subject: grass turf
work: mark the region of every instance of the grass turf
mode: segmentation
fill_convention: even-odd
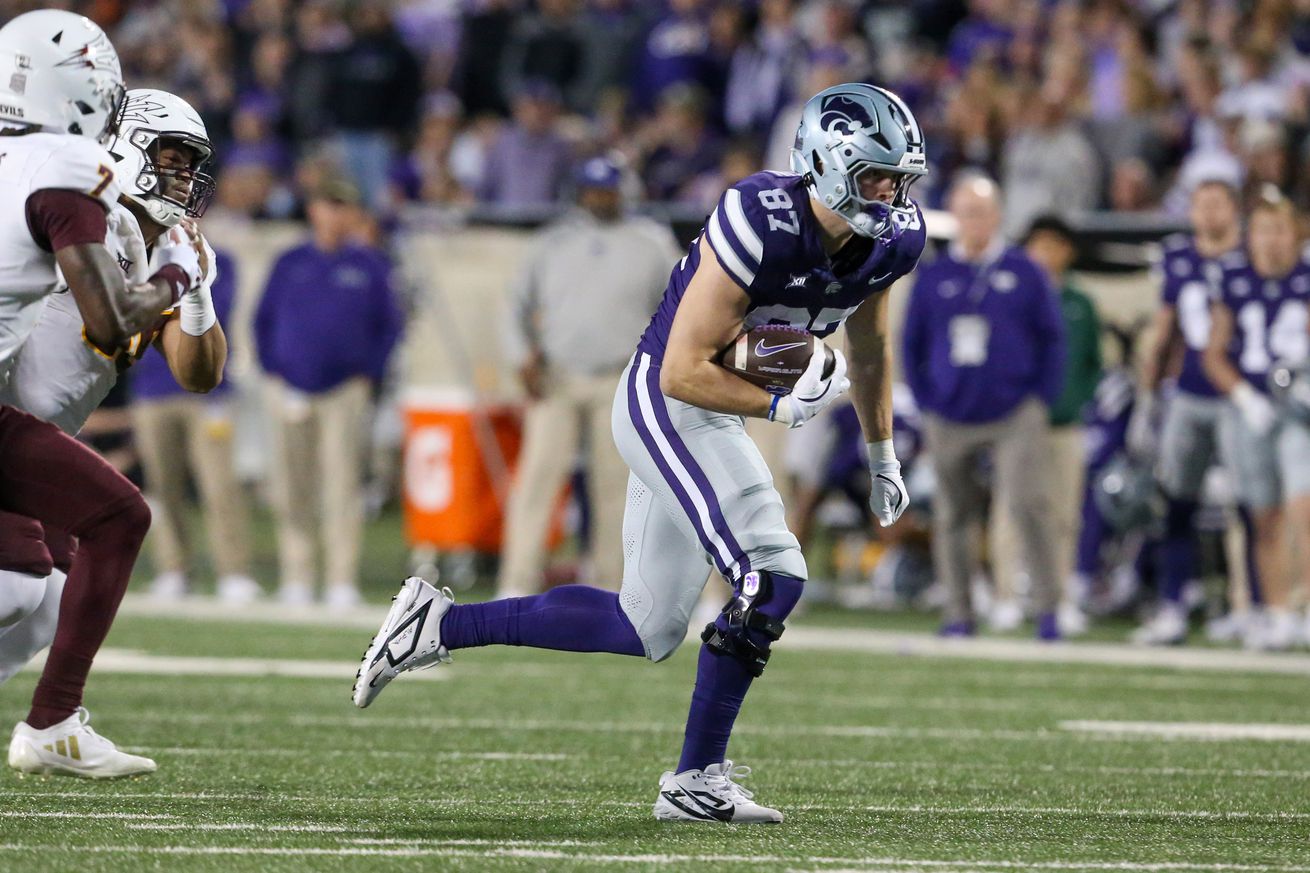
[[[161,771],[148,778],[110,783],[0,775],[0,871],[565,870],[942,870],[1085,869],[1310,871],[1310,742],[1101,737],[1062,729],[1065,719],[1310,724],[1310,698],[1305,677],[1092,666],[1017,664],[787,650],[786,638],[747,702],[730,754],[758,770],[745,784],[789,816],[777,827],[680,826],[656,823],[650,815],[658,774],[675,760],[695,662],[690,645],[662,666],[607,656],[490,649],[458,653],[440,682],[401,679],[366,712],[349,705],[349,680],[108,674],[94,676],[88,700],[98,729],[123,744],[155,755]],[[356,661],[368,632],[124,616],[107,645],[159,655]],[[35,676],[26,672],[0,689],[0,720],[21,718]]]

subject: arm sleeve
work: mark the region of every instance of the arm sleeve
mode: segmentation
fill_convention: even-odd
[[[26,218],[31,236],[38,246],[47,251],[54,252],[69,246],[85,244],[104,243],[108,229],[106,213],[99,202],[88,194],[66,189],[45,188],[31,193],[25,204]]]
[[[1030,276],[1030,284],[1037,296],[1035,300],[1036,336],[1039,348],[1038,394],[1049,407],[1055,404],[1063,390],[1068,363],[1067,335],[1058,296],[1052,289],[1040,269],[1032,266]]]

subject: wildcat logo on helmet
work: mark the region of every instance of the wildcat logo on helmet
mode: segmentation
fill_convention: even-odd
[[[877,121],[861,103],[843,94],[835,94],[825,99],[821,107],[820,126],[827,131],[844,135],[852,135],[859,132],[877,133],[878,127]]]

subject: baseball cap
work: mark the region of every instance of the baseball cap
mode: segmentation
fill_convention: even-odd
[[[620,187],[622,180],[622,172],[616,164],[604,157],[593,157],[583,162],[578,168],[575,175],[575,181],[579,188],[588,187],[594,188],[615,189]]]

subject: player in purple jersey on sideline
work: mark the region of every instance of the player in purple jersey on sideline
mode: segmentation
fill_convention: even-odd
[[[1165,409],[1159,440],[1157,475],[1167,501],[1164,538],[1161,544],[1162,571],[1161,604],[1155,615],[1133,634],[1136,642],[1152,645],[1183,643],[1187,634],[1186,609],[1181,600],[1185,584],[1197,577],[1199,557],[1196,524],[1200,489],[1207,470],[1230,451],[1220,451],[1227,432],[1219,425],[1224,403],[1204,371],[1201,356],[1209,340],[1211,279],[1218,258],[1241,245],[1240,206],[1236,189],[1226,180],[1208,180],[1197,185],[1191,196],[1190,218],[1193,234],[1166,237],[1158,266],[1162,297],[1150,334],[1153,338],[1144,360],[1142,382],[1145,393],[1133,425],[1134,439],[1148,421],[1165,377],[1181,346],[1181,367]]]
[[[558,587],[542,595],[461,606],[420,578],[407,580],[364,658],[354,691],[355,704],[366,707],[397,674],[449,660],[449,650],[493,644],[624,654],[664,661],[682,644],[711,563],[733,587],[733,598],[703,635],[681,760],[661,777],[654,813],[658,819],[697,822],[780,822],[783,814],[759,804],[735,781],[749,772],[725,759],[729,736],[749,686],[762,672],[807,579],[806,565],[763,457],[743,428],[746,415],[800,426],[849,387],[869,450],[872,512],[884,526],[895,522],[909,502],[892,443],[891,356],[886,289],[914,268],[925,242],[922,214],[907,192],[915,179],[927,173],[921,129],[904,103],[891,92],[861,83],[822,90],[804,108],[791,159],[795,173],[759,172],[730,187],[671,276],[667,291],[620,383],[612,412],[615,443],[631,469],[624,523],[625,569],[620,593],[577,585]],[[848,321],[846,351],[826,376],[821,348],[788,396],[773,395],[716,364],[720,351],[750,327],[779,323],[825,336]]]
[[[1250,648],[1282,650],[1295,644],[1299,630],[1290,606],[1290,574],[1283,545],[1284,505],[1303,513],[1310,498],[1310,431],[1301,423],[1280,417],[1268,395],[1267,377],[1275,362],[1295,364],[1305,360],[1310,350],[1310,264],[1299,254],[1298,217],[1292,203],[1275,191],[1256,205],[1249,219],[1246,249],[1219,257],[1220,274],[1216,277],[1210,338],[1203,357],[1206,373],[1217,390],[1231,401],[1224,420],[1232,446],[1232,467],[1239,500],[1251,510],[1257,562],[1267,613],[1248,628],[1245,641]]]

